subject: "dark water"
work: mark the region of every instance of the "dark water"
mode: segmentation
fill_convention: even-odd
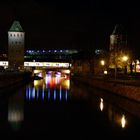
[[[69,77],[52,77],[48,75],[41,80],[36,80],[22,88],[15,91],[15,93],[7,93],[11,96],[2,96],[0,99],[0,133],[1,137],[4,136],[4,138],[27,139],[41,138],[50,139],[90,139],[104,138],[111,139],[124,139],[132,137],[134,139],[139,136],[140,126],[140,104],[135,102],[130,101],[110,94],[100,90],[91,88],[86,85],[81,84],[76,81],[70,80]]]

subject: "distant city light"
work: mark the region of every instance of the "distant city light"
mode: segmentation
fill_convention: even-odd
[[[105,51],[101,49],[96,49],[95,52],[96,56],[97,55],[105,53]]]

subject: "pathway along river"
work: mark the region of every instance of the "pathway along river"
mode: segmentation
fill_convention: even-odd
[[[7,93],[11,96],[2,96],[0,99],[0,137],[4,136],[6,138],[16,138],[20,139],[37,138],[45,137],[47,139],[78,139],[96,139],[101,137],[111,139],[118,138],[123,139],[121,138],[139,137],[140,125],[140,104],[105,92],[101,90],[92,88],[72,80],[66,76],[62,76],[58,73],[52,76],[50,72],[49,74],[45,74],[41,80],[35,80],[24,87],[17,89],[12,93]]]

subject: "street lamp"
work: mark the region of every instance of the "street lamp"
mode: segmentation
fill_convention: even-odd
[[[100,61],[100,62],[103,67],[105,65],[105,61],[103,60]]]
[[[128,59],[128,56],[123,56],[122,59],[125,63]]]
[[[127,72],[127,66],[128,56],[123,56],[122,59],[124,63],[124,74],[128,73]]]
[[[107,71],[105,69],[105,60],[101,60],[100,63],[102,67],[103,74],[107,74]]]

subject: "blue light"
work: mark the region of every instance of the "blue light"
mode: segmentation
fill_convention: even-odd
[[[48,89],[48,99],[50,99],[50,89]]]
[[[39,97],[39,87],[37,90],[37,100]]]
[[[68,93],[66,89],[65,96],[66,101],[68,97]]]
[[[62,90],[60,85],[60,90],[59,95],[61,101],[62,99]]]
[[[56,89],[54,89],[54,100],[56,100]]]
[[[44,87],[42,90],[42,98],[44,101]]]
[[[29,101],[31,98],[31,90],[29,86]]]
[[[32,91],[32,98],[35,98],[35,88],[33,88]]]
[[[28,93],[28,87],[26,87],[26,97],[28,100],[28,95],[29,91]]]

